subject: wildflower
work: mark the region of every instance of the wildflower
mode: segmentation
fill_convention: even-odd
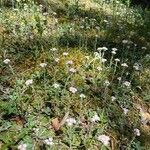
[[[61,86],[57,83],[54,83],[53,86],[53,87],[57,89]]]
[[[43,68],[47,66],[47,64],[46,63],[42,63],[39,65]]]
[[[137,63],[136,62],[133,66],[134,69],[138,71],[141,69],[140,66],[141,65]]]
[[[82,92],[80,95],[80,98],[85,98],[86,97]]]
[[[106,51],[109,49],[106,47],[102,47],[103,50]]]
[[[52,48],[49,50],[53,51],[57,51],[57,48]]]
[[[66,121],[68,126],[72,126],[72,125],[76,124],[76,122],[75,118],[68,118]]]
[[[125,115],[128,113],[129,109],[125,108],[122,108]]]
[[[54,143],[53,142],[53,138],[50,137],[50,138],[44,140],[44,143],[47,145],[53,145]]]
[[[18,146],[18,150],[26,150],[27,146],[27,144],[21,144]]]
[[[115,60],[116,62],[120,62],[120,59],[116,58]]]
[[[102,57],[102,61],[103,63],[107,61],[107,59],[103,58]]]
[[[132,86],[131,85],[131,83],[127,81],[126,81],[122,84],[128,87]]]
[[[122,63],[121,66],[124,67],[128,67],[127,63]]]
[[[76,71],[76,69],[72,68],[71,68],[68,70],[72,73],[75,73]]]
[[[9,59],[5,59],[3,62],[6,64],[7,64],[11,61]]]
[[[102,71],[102,67],[98,66],[97,69],[98,71]]]
[[[74,95],[77,91],[77,89],[73,87],[70,87],[69,89],[70,93],[71,91]]]
[[[117,53],[114,51],[110,52],[115,55]]]
[[[119,80],[117,81],[121,81],[122,78],[120,77],[116,78]]]
[[[108,23],[108,21],[106,20],[103,21],[106,23]]]
[[[115,98],[117,97],[111,96],[111,100],[114,101],[117,99]]]
[[[64,51],[63,56],[67,56],[68,54],[69,53],[65,52]]]
[[[72,62],[74,61],[70,60],[65,63],[68,65],[72,65],[74,63]]]
[[[136,136],[140,136],[140,130],[136,128],[134,129],[134,133]]]
[[[91,118],[91,122],[95,122],[100,121],[100,119],[98,115],[96,114]]]
[[[116,52],[118,49],[116,48],[111,48],[113,49],[111,50]]]
[[[146,47],[142,47],[142,50],[146,50],[147,48]]]
[[[128,42],[128,40],[123,40],[122,42],[123,44],[127,44]]]
[[[104,135],[99,135],[98,138],[98,140],[102,142],[105,146],[108,146],[110,141],[110,137],[103,134]]]
[[[32,84],[34,82],[32,81],[34,80],[30,79],[25,82],[26,86],[28,86]]]
[[[105,80],[104,84],[105,86],[109,86],[110,84],[111,83],[107,80]]]
[[[59,58],[55,58],[55,62],[59,63],[58,62],[61,60]]]

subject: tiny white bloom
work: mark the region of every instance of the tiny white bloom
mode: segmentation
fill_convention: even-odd
[[[122,63],[121,66],[124,67],[128,67],[127,63]]]
[[[131,83],[127,81],[126,81],[122,84],[128,87],[132,86],[131,85]]]
[[[140,136],[140,130],[136,128],[134,129],[134,133],[136,136]]]
[[[49,49],[52,51],[57,51],[57,48],[51,48],[53,49]]]
[[[111,96],[111,100],[114,101],[117,99],[115,98],[117,97]]]
[[[61,86],[57,83],[54,83],[53,86],[53,87],[57,89]]]
[[[128,113],[129,109],[125,108],[122,108],[125,115]]]
[[[94,123],[98,121],[100,121],[100,119],[98,115],[96,114],[91,118],[91,122],[95,122]]]
[[[68,52],[64,52],[63,55],[63,56],[67,56],[68,54]]]
[[[128,40],[123,40],[122,42],[123,44],[127,44],[128,42]]]
[[[72,65],[74,63],[72,62],[74,61],[70,60],[65,63],[68,65]]]
[[[115,60],[116,62],[120,62],[120,59],[116,58]]]
[[[80,98],[85,98],[86,97],[82,92],[80,95]]]
[[[39,65],[43,68],[47,66],[47,64],[46,63],[42,63]]]
[[[21,144],[18,146],[18,150],[26,150],[27,148],[27,144]]]
[[[108,146],[110,141],[110,137],[105,135],[99,135],[98,138],[98,140],[102,142],[105,146]]]
[[[9,59],[5,59],[3,62],[6,64],[7,64],[11,61]]]
[[[102,67],[98,66],[97,69],[98,71],[102,71]]]
[[[50,138],[44,140],[44,143],[47,145],[53,145],[54,143],[53,142],[53,138],[50,137]]]
[[[146,47],[142,47],[143,51],[144,50],[148,49]]]
[[[69,71],[73,73],[77,72],[76,71],[76,69],[72,68],[70,68]]]
[[[74,95],[77,91],[77,89],[73,87],[70,87],[69,89],[70,93],[71,91]]]
[[[115,48],[112,48],[112,51],[117,51],[119,49]]]
[[[122,78],[120,77],[116,78],[119,80],[117,81],[121,81]]]
[[[110,84],[111,83],[107,80],[105,80],[104,83],[105,86],[109,86]]]
[[[33,79],[30,79],[25,82],[26,86],[28,86],[32,84],[33,83]]]
[[[111,53],[115,55],[117,53],[115,51],[111,51]]]
[[[141,69],[140,64],[136,63],[133,65],[133,68],[138,71]]]
[[[102,61],[103,63],[107,61],[107,59],[103,58],[102,57]]]
[[[70,126],[71,126],[77,123],[75,119],[76,118],[68,118],[66,121],[67,125]]]
[[[109,49],[106,47],[102,47],[103,50],[106,51]]]
[[[54,62],[58,62],[57,63],[61,60],[58,58],[53,59],[56,61]]]

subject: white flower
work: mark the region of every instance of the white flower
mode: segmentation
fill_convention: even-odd
[[[128,113],[129,109],[125,108],[122,108],[125,115]]]
[[[96,49],[99,51],[103,50],[106,51],[109,49],[107,47],[100,47]]]
[[[53,49],[49,49],[52,51],[57,51],[57,48],[51,48]]]
[[[144,50],[148,49],[146,47],[142,47],[143,51]]]
[[[53,87],[57,89],[61,86],[57,83],[54,83],[53,86]]]
[[[6,64],[7,64],[11,61],[9,59],[5,59],[3,62]]]
[[[100,121],[100,119],[98,115],[96,114],[91,118],[91,122],[95,122]]]
[[[112,48],[112,51],[117,51],[119,49],[115,48]]]
[[[128,42],[128,40],[123,40],[122,42],[123,44],[127,44]]]
[[[85,98],[86,97],[82,92],[80,95],[80,98]]]
[[[133,66],[134,69],[138,71],[141,69],[140,66],[141,65],[137,63],[136,62]]]
[[[122,63],[121,66],[126,67],[128,67],[127,63]]]
[[[120,77],[117,78],[120,82],[122,78]]]
[[[46,63],[42,63],[39,65],[43,68],[47,66],[47,64]]]
[[[122,84],[128,87],[132,86],[131,85],[131,83],[127,81],[126,81]]]
[[[116,58],[115,60],[116,62],[120,62],[120,59]]]
[[[27,146],[27,144],[21,144],[18,146],[18,150],[26,150]]]
[[[136,136],[140,136],[140,130],[136,128],[135,127],[134,132]]]
[[[73,73],[77,72],[76,71],[76,69],[72,68],[70,68],[69,71]]]
[[[103,50],[106,51],[109,49],[106,47],[102,47]]]
[[[107,80],[105,80],[104,83],[105,86],[109,86],[110,84],[111,83]]]
[[[53,59],[56,61],[54,62],[58,62],[57,63],[61,60],[58,58]]]
[[[103,58],[102,57],[102,61],[103,63],[107,61],[107,59]]]
[[[115,55],[117,53],[115,51],[111,51],[111,53]]]
[[[102,71],[102,67],[98,66],[97,69],[98,71]]]
[[[71,91],[74,95],[77,91],[77,89],[73,87],[70,87],[69,89],[70,93]]]
[[[110,137],[105,135],[99,135],[98,138],[98,140],[102,142],[105,146],[108,146],[110,141]]]
[[[44,143],[47,145],[53,145],[54,143],[53,142],[53,138],[50,137],[50,138],[44,140]]]
[[[30,79],[25,82],[26,86],[28,86],[32,84],[33,83],[33,79]]]
[[[72,62],[74,61],[70,60],[65,63],[68,65],[72,65],[74,63]]]
[[[114,101],[117,99],[115,98],[117,97],[111,96],[111,100]]]
[[[72,126],[72,125],[76,124],[76,122],[75,118],[68,118],[66,121],[68,126]]]
[[[64,52],[63,55],[63,56],[67,56],[68,54],[68,52]]]

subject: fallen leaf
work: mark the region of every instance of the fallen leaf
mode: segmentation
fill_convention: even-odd
[[[60,123],[58,118],[56,118],[52,120],[52,126],[56,132],[57,131],[60,129]]]

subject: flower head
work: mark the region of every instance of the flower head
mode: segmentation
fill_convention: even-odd
[[[125,115],[128,113],[129,109],[125,108],[122,108],[123,111]]]
[[[56,61],[54,62],[58,62],[57,63],[61,60],[58,58],[53,59]]]
[[[57,89],[61,86],[57,83],[54,83],[53,86],[56,90]]]
[[[76,69],[72,68],[71,68],[68,70],[72,73],[76,73]]]
[[[72,62],[74,61],[70,60],[65,63],[68,65],[72,65],[74,63]]]
[[[50,138],[44,140],[44,143],[47,145],[53,145],[54,143],[53,142],[53,138],[50,137]]]
[[[26,86],[28,86],[32,84],[33,83],[33,79],[30,79],[25,82]]]
[[[73,87],[70,87],[69,89],[70,93],[71,91],[74,95],[77,91],[77,89]]]
[[[53,51],[57,51],[57,48],[52,48],[49,50]]]
[[[117,51],[119,49],[115,48],[112,48],[112,51]]]
[[[114,101],[117,99],[115,98],[117,97],[111,96],[111,100]]]
[[[68,118],[66,121],[66,122],[68,126],[72,126],[72,125],[76,124],[76,122],[75,118]]]
[[[9,59],[5,59],[3,62],[6,64],[9,64],[10,60]]]
[[[122,63],[121,66],[124,67],[128,67],[127,63]]]
[[[111,83],[107,80],[105,80],[104,83],[105,86],[109,86],[110,84]]]
[[[102,62],[105,63],[107,60],[108,59],[102,58]]]
[[[126,86],[126,87],[130,87],[131,85],[131,83],[127,81],[126,81],[122,84]]]
[[[120,62],[120,59],[116,58],[115,60],[116,62]]]
[[[68,52],[64,52],[63,55],[63,56],[67,56],[68,54]]]
[[[21,144],[18,146],[18,150],[26,150],[27,146],[27,144]]]
[[[110,141],[110,137],[103,134],[104,135],[99,135],[98,138],[98,140],[102,142],[105,146],[108,146]]]
[[[81,97],[82,99],[86,97],[82,92],[80,95],[80,99]]]
[[[134,133],[136,136],[140,136],[140,130],[136,128],[134,129]]]
[[[41,67],[43,68],[47,66],[47,64],[45,63],[41,63],[40,66]]]
[[[100,119],[98,115],[96,114],[91,118],[91,122],[95,122],[94,123],[98,121],[100,121]]]
[[[126,40],[123,40],[122,43],[124,44],[126,44],[130,41]]]

